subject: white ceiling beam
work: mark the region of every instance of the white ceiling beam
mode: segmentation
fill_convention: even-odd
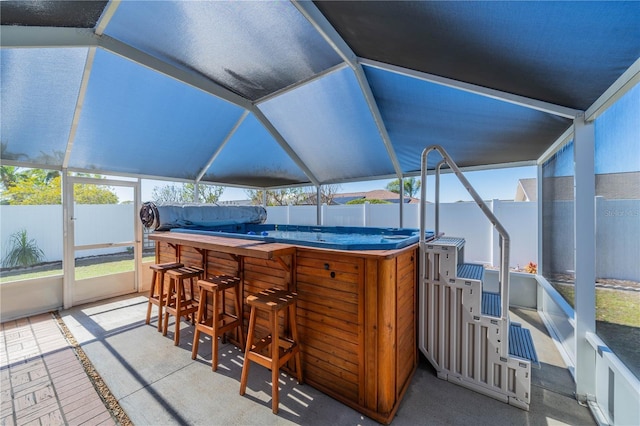
[[[463,167],[459,167],[460,170],[465,173],[469,172],[486,171],[502,169],[507,168],[516,168],[521,167],[536,166],[536,160],[523,160],[525,161],[520,161],[504,163],[500,163],[484,165],[469,166]],[[421,172],[413,172],[406,175],[409,177],[415,177],[420,176]],[[452,170],[446,167],[441,168],[441,173],[452,173]],[[426,173],[430,175],[435,173],[435,169],[429,169]]]
[[[31,168],[47,170],[54,170],[61,171],[62,169],[61,165],[54,165],[43,163],[35,163],[28,161],[23,161],[11,160],[3,158],[0,161],[3,166],[9,166],[25,168]]]
[[[194,183],[194,179],[186,178],[135,173],[115,172],[112,170],[76,168],[71,167],[66,170],[69,172],[95,174],[121,178],[129,178],[151,180],[156,180],[171,183]],[[258,190],[297,187],[308,187],[313,185],[310,183],[303,183],[292,185],[288,185],[269,187],[249,186],[242,184],[237,184],[226,182],[212,182],[206,181],[206,185],[214,185],[244,189],[254,189]],[[27,168],[35,168],[37,169],[63,171],[61,165],[54,165],[42,163],[36,163],[8,160],[2,159],[2,165]]]
[[[168,76],[254,113],[263,125],[290,157],[306,175],[315,186],[320,185],[319,181],[282,136],[255,104],[199,74],[186,68],[173,65],[112,38],[104,35],[99,37],[90,29],[1,26],[0,46],[4,48],[75,47],[99,47],[160,73]]]
[[[99,45],[106,50],[135,62],[150,69],[163,74],[210,94],[246,109],[251,109],[252,103],[247,99],[242,97],[196,72],[188,68],[170,64],[161,59],[134,48],[113,38],[104,35],[99,37]]]
[[[102,15],[96,25],[95,33],[100,36],[104,34],[104,31],[113,17],[121,2],[121,0],[111,0],[103,11]]]
[[[216,150],[202,170],[198,174],[196,178],[196,182],[200,182],[203,177],[229,141],[234,134],[248,115],[249,111],[245,110],[234,126],[231,130],[227,135],[221,144]]]
[[[383,121],[377,104],[363,70],[356,55],[324,16],[311,1],[302,1],[292,0],[292,3],[336,52],[353,70],[365,99],[386,149],[395,172],[398,178],[402,178],[402,171],[389,136]]]
[[[311,1],[304,1],[290,0],[293,5],[312,25],[323,37],[325,40],[342,59],[346,63],[353,67],[353,64],[357,63],[357,57],[350,47],[337,32],[326,18]]]
[[[272,99],[292,91],[302,86],[304,86],[312,82],[323,78],[328,75],[346,68],[349,66],[345,63],[340,63],[336,65],[314,75],[308,78],[295,83],[291,85],[276,91],[254,101],[255,104],[258,105],[267,102]]]
[[[361,64],[407,76],[440,85],[464,91],[486,97],[513,104],[566,118],[574,119],[581,111],[574,109],[505,92],[476,85],[448,78],[422,72],[363,58],[358,58]]]
[[[573,136],[574,128],[573,124],[568,127],[558,139],[540,156],[536,162],[537,165],[541,165],[546,161],[571,139]]]
[[[98,39],[92,29],[86,29],[55,27],[12,26],[3,25],[0,28],[0,47],[5,48],[49,48],[98,47]]]
[[[82,78],[73,116],[62,166],[63,170],[68,167],[80,118],[88,86],[89,79],[94,61],[96,48],[94,47],[88,49],[88,51]]]
[[[640,58],[638,58],[593,104],[585,113],[585,121],[593,121],[603,112],[637,84],[640,83]]]
[[[201,75],[190,70],[176,67],[109,37],[102,36],[100,44],[101,47],[134,61],[142,65],[169,76],[241,107],[253,113],[289,156],[315,185],[319,184],[318,180],[307,166],[294,151],[288,143],[253,102],[236,94]]]
[[[305,174],[316,187],[321,184],[314,174],[291,147],[285,139],[270,121],[257,106],[252,106],[251,111],[273,137],[276,141],[296,164]]]
[[[0,47],[5,48],[46,48],[99,47],[184,83],[236,105],[249,110],[253,106],[250,101],[242,97],[196,72],[185,67],[170,64],[158,58],[105,35],[99,36],[94,33],[92,29],[2,26],[0,30]]]

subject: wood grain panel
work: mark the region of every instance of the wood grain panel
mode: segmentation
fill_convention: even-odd
[[[157,238],[157,259],[164,262],[175,261],[176,251],[165,241],[183,241],[217,250],[208,252],[207,261],[208,272],[223,271],[230,274],[238,268],[233,255],[243,256],[242,275],[244,279],[243,297],[271,287],[290,289],[298,292],[297,320],[305,381],[381,423],[390,423],[397,410],[417,365],[418,355],[416,340],[417,245],[400,250],[368,251],[344,251],[297,247],[292,251],[290,247],[280,244],[258,245],[254,248],[247,247],[245,242],[231,242],[226,254],[221,238],[193,240],[184,235],[181,240]],[[192,247],[181,247],[180,256],[184,263],[197,266],[202,262],[200,253]],[[259,313],[256,332],[266,334],[268,322],[266,314]],[[249,307],[244,304],[245,328],[249,318]],[[232,298],[229,293],[226,300],[228,307]],[[281,327],[281,333],[288,331]]]
[[[305,381],[315,384],[323,390],[327,391],[336,397],[341,397],[348,401],[358,401],[358,384],[355,382],[351,382],[339,377],[328,373],[320,367],[308,362],[307,358],[307,354],[303,352],[302,357],[303,368],[305,377]]]

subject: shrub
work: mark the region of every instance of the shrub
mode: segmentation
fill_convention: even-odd
[[[350,201],[346,203],[347,205],[362,204],[366,203],[373,204],[391,204],[391,202],[385,200],[375,199],[369,199],[361,198],[359,199],[355,199]]]
[[[10,236],[9,243],[9,249],[2,262],[3,266],[8,268],[21,266],[26,267],[42,262],[45,258],[44,253],[37,245],[36,240],[28,238],[27,232],[25,229],[21,229]]]

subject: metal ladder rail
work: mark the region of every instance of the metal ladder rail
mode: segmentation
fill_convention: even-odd
[[[447,164],[492,224],[500,236],[499,244],[501,253],[500,262],[500,281],[501,307],[501,319],[507,326],[501,328],[500,355],[508,359],[508,338],[509,322],[508,318],[509,306],[509,261],[510,239],[507,231],[471,185],[457,165],[445,150],[440,145],[433,145],[424,149],[421,156],[421,183],[420,220],[420,247],[424,254],[426,241],[425,237],[426,219],[426,193],[427,161],[428,155],[433,151],[437,151],[443,159],[436,167],[436,235],[439,235],[439,175],[442,165]],[[424,280],[424,262],[420,262],[423,267],[422,278]]]

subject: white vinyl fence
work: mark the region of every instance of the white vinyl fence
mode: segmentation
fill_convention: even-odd
[[[59,261],[63,259],[63,236],[62,205],[23,205],[13,206],[1,205],[0,210],[0,251],[3,260],[11,247],[11,236],[24,228],[27,232],[27,238],[34,241],[43,252],[47,262]],[[76,205],[74,214],[78,218],[75,222],[75,244],[79,246],[99,243],[112,242],[116,243],[134,240],[133,221],[133,212],[134,206],[130,204],[110,205]],[[125,250],[124,246],[110,249],[82,250],[81,256],[89,256],[121,252]]]
[[[473,201],[441,204],[440,213],[440,231],[450,236],[463,237],[467,240],[465,248],[465,261],[495,266],[499,265],[499,249],[498,235],[494,232],[490,223]],[[537,203],[492,200],[487,203],[494,213],[507,229],[511,239],[511,248],[510,267],[522,268],[530,262],[537,263]],[[354,205],[322,206],[322,225],[334,226],[399,227],[399,204],[363,204]],[[278,224],[316,225],[317,210],[315,206],[277,206],[268,208],[267,223]],[[404,204],[403,209],[403,228],[419,228],[419,204]],[[427,229],[434,229],[434,204],[427,204]]]
[[[40,206],[0,206],[0,242],[3,259],[8,249],[8,240],[13,233],[21,229],[27,229],[29,239],[33,239],[44,252],[47,261],[61,260],[63,256],[62,232],[62,207],[58,205]],[[499,264],[498,237],[476,204],[472,202],[441,204],[440,231],[448,235],[466,238],[465,260],[494,266]],[[537,262],[537,203],[494,201],[488,202],[495,214],[507,229],[511,238],[511,267],[523,267],[531,261]],[[131,240],[132,231],[131,216],[132,205],[90,205],[76,206],[76,215],[79,219],[76,223],[76,244],[90,244],[100,234],[107,232],[106,240],[115,242]],[[354,205],[322,206],[322,225],[334,226],[399,227],[399,206],[395,204],[364,204]],[[267,208],[269,224],[285,224],[316,225],[317,211],[315,206],[281,206]],[[419,204],[404,204],[404,228],[419,228]],[[434,229],[434,204],[427,206],[427,228]],[[90,240],[84,241],[77,239],[84,235]]]

